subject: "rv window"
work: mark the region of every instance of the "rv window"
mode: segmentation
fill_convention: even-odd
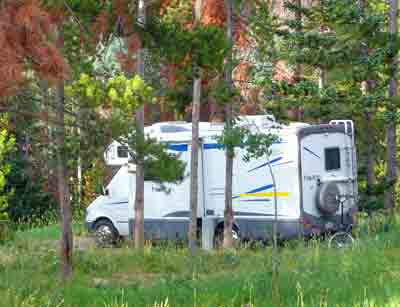
[[[161,130],[162,133],[169,133],[186,132],[191,130],[189,129],[184,127],[173,125],[167,125],[165,126],[161,126],[160,130]]]
[[[325,167],[327,171],[336,170],[340,169],[341,168],[340,157],[340,149],[337,147],[333,148],[326,148],[325,151]]]
[[[128,148],[125,146],[118,146],[117,148],[117,152],[118,158],[128,158]]]

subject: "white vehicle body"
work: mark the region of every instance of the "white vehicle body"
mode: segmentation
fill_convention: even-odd
[[[245,116],[240,122],[257,132],[278,134],[279,140],[271,146],[271,156],[244,162],[245,149],[239,148],[235,150],[233,173],[233,196],[234,226],[242,239],[259,239],[268,240],[271,236],[271,227],[274,217],[274,189],[276,193],[278,213],[278,227],[280,238],[286,239],[302,235],[310,235],[313,231],[321,232],[335,230],[341,222],[351,224],[356,208],[357,193],[356,160],[354,140],[354,129],[351,121],[333,121],[328,125],[312,125],[297,123],[286,125],[279,125],[266,116]],[[168,148],[187,163],[185,179],[179,184],[167,184],[170,192],[161,191],[155,182],[145,180],[145,198],[144,211],[146,239],[187,239],[189,220],[191,128],[191,123],[172,122],[155,124],[145,129],[146,134],[168,144]],[[95,229],[97,220],[107,219],[111,222],[120,236],[129,236],[134,222],[135,166],[129,164],[127,154],[118,142],[113,142],[105,154],[106,161],[110,165],[122,166],[107,187],[106,195],[99,196],[88,208],[86,219],[89,229]],[[204,219],[212,219],[215,228],[222,227],[224,212],[225,164],[225,152],[214,138],[222,132],[223,124],[200,123],[201,148],[199,154],[199,174],[198,217],[200,227]],[[342,208],[336,203],[340,195],[347,197]],[[271,166],[276,183],[274,187],[269,165]]]

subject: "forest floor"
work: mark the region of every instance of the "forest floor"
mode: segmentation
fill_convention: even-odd
[[[272,301],[271,248],[244,249],[227,253],[218,252],[208,253],[199,252],[199,256],[191,257],[185,248],[147,246],[142,253],[126,247],[100,249],[95,247],[80,226],[74,228],[75,238],[78,244],[74,254],[74,272],[71,281],[64,286],[59,283],[59,264],[57,241],[59,234],[57,225],[16,233],[13,240],[0,246],[0,306],[52,306],[92,306],[115,307],[140,306],[198,306],[223,307],[277,306]],[[280,305],[289,307],[318,306],[357,306],[362,307],[400,306],[400,226],[394,226],[384,232],[376,231],[362,234],[354,247],[337,250],[328,248],[325,242],[293,242],[280,249],[280,261],[278,283]]]

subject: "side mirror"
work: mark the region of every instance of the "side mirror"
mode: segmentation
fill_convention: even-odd
[[[107,189],[103,186],[102,189],[102,195],[105,196],[109,196],[109,190]]]

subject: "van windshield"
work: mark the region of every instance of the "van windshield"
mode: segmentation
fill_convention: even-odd
[[[128,147],[126,146],[118,146],[117,148],[117,152],[118,158],[128,158],[129,153],[128,152]]]

